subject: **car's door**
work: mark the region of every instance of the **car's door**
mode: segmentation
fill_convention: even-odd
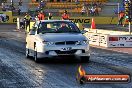
[[[26,39],[28,48],[33,51],[34,51],[34,44],[36,35],[37,27],[38,26],[34,25],[28,34]]]

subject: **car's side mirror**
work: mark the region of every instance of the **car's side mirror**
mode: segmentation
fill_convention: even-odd
[[[31,30],[35,30],[34,31],[38,28],[34,26],[33,27]]]
[[[81,30],[81,33],[84,34],[89,31],[84,30]]]
[[[28,34],[31,35],[35,35],[35,31],[31,30]]]
[[[34,28],[30,29],[29,35],[35,35],[35,30],[36,32],[37,27],[32,27]]]

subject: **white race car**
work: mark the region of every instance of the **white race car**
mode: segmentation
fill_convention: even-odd
[[[90,55],[89,48],[89,42],[87,38],[83,35],[84,31],[80,31],[78,27],[72,22],[67,20],[44,20],[36,22],[31,30],[27,35],[26,40],[26,57],[33,56],[35,61],[38,61],[38,59],[42,58],[44,59],[46,57],[50,58],[58,56],[74,56],[81,59],[81,61],[86,62],[90,61],[89,60]]]

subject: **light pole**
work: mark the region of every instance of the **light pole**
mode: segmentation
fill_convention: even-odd
[[[131,22],[129,22],[129,32],[131,36]]]
[[[131,28],[132,16],[132,2],[130,0],[129,3],[129,32],[131,36]]]
[[[11,0],[11,4],[13,7],[13,0]]]
[[[13,13],[14,6],[13,3],[14,5],[13,0],[11,0],[11,10]]]
[[[119,18],[120,8],[120,3],[118,3],[118,20],[119,22]]]
[[[125,5],[125,13],[128,17],[129,21],[129,32],[131,36],[131,26],[132,14],[132,5],[131,0],[126,0],[124,1]]]

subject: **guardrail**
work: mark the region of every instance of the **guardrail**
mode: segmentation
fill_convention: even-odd
[[[99,29],[93,30],[95,29],[90,29],[86,28],[85,30],[89,31],[84,35],[89,39],[89,43],[92,45],[100,46],[105,47],[132,47],[132,35],[129,35],[129,32],[114,31],[104,30]]]

